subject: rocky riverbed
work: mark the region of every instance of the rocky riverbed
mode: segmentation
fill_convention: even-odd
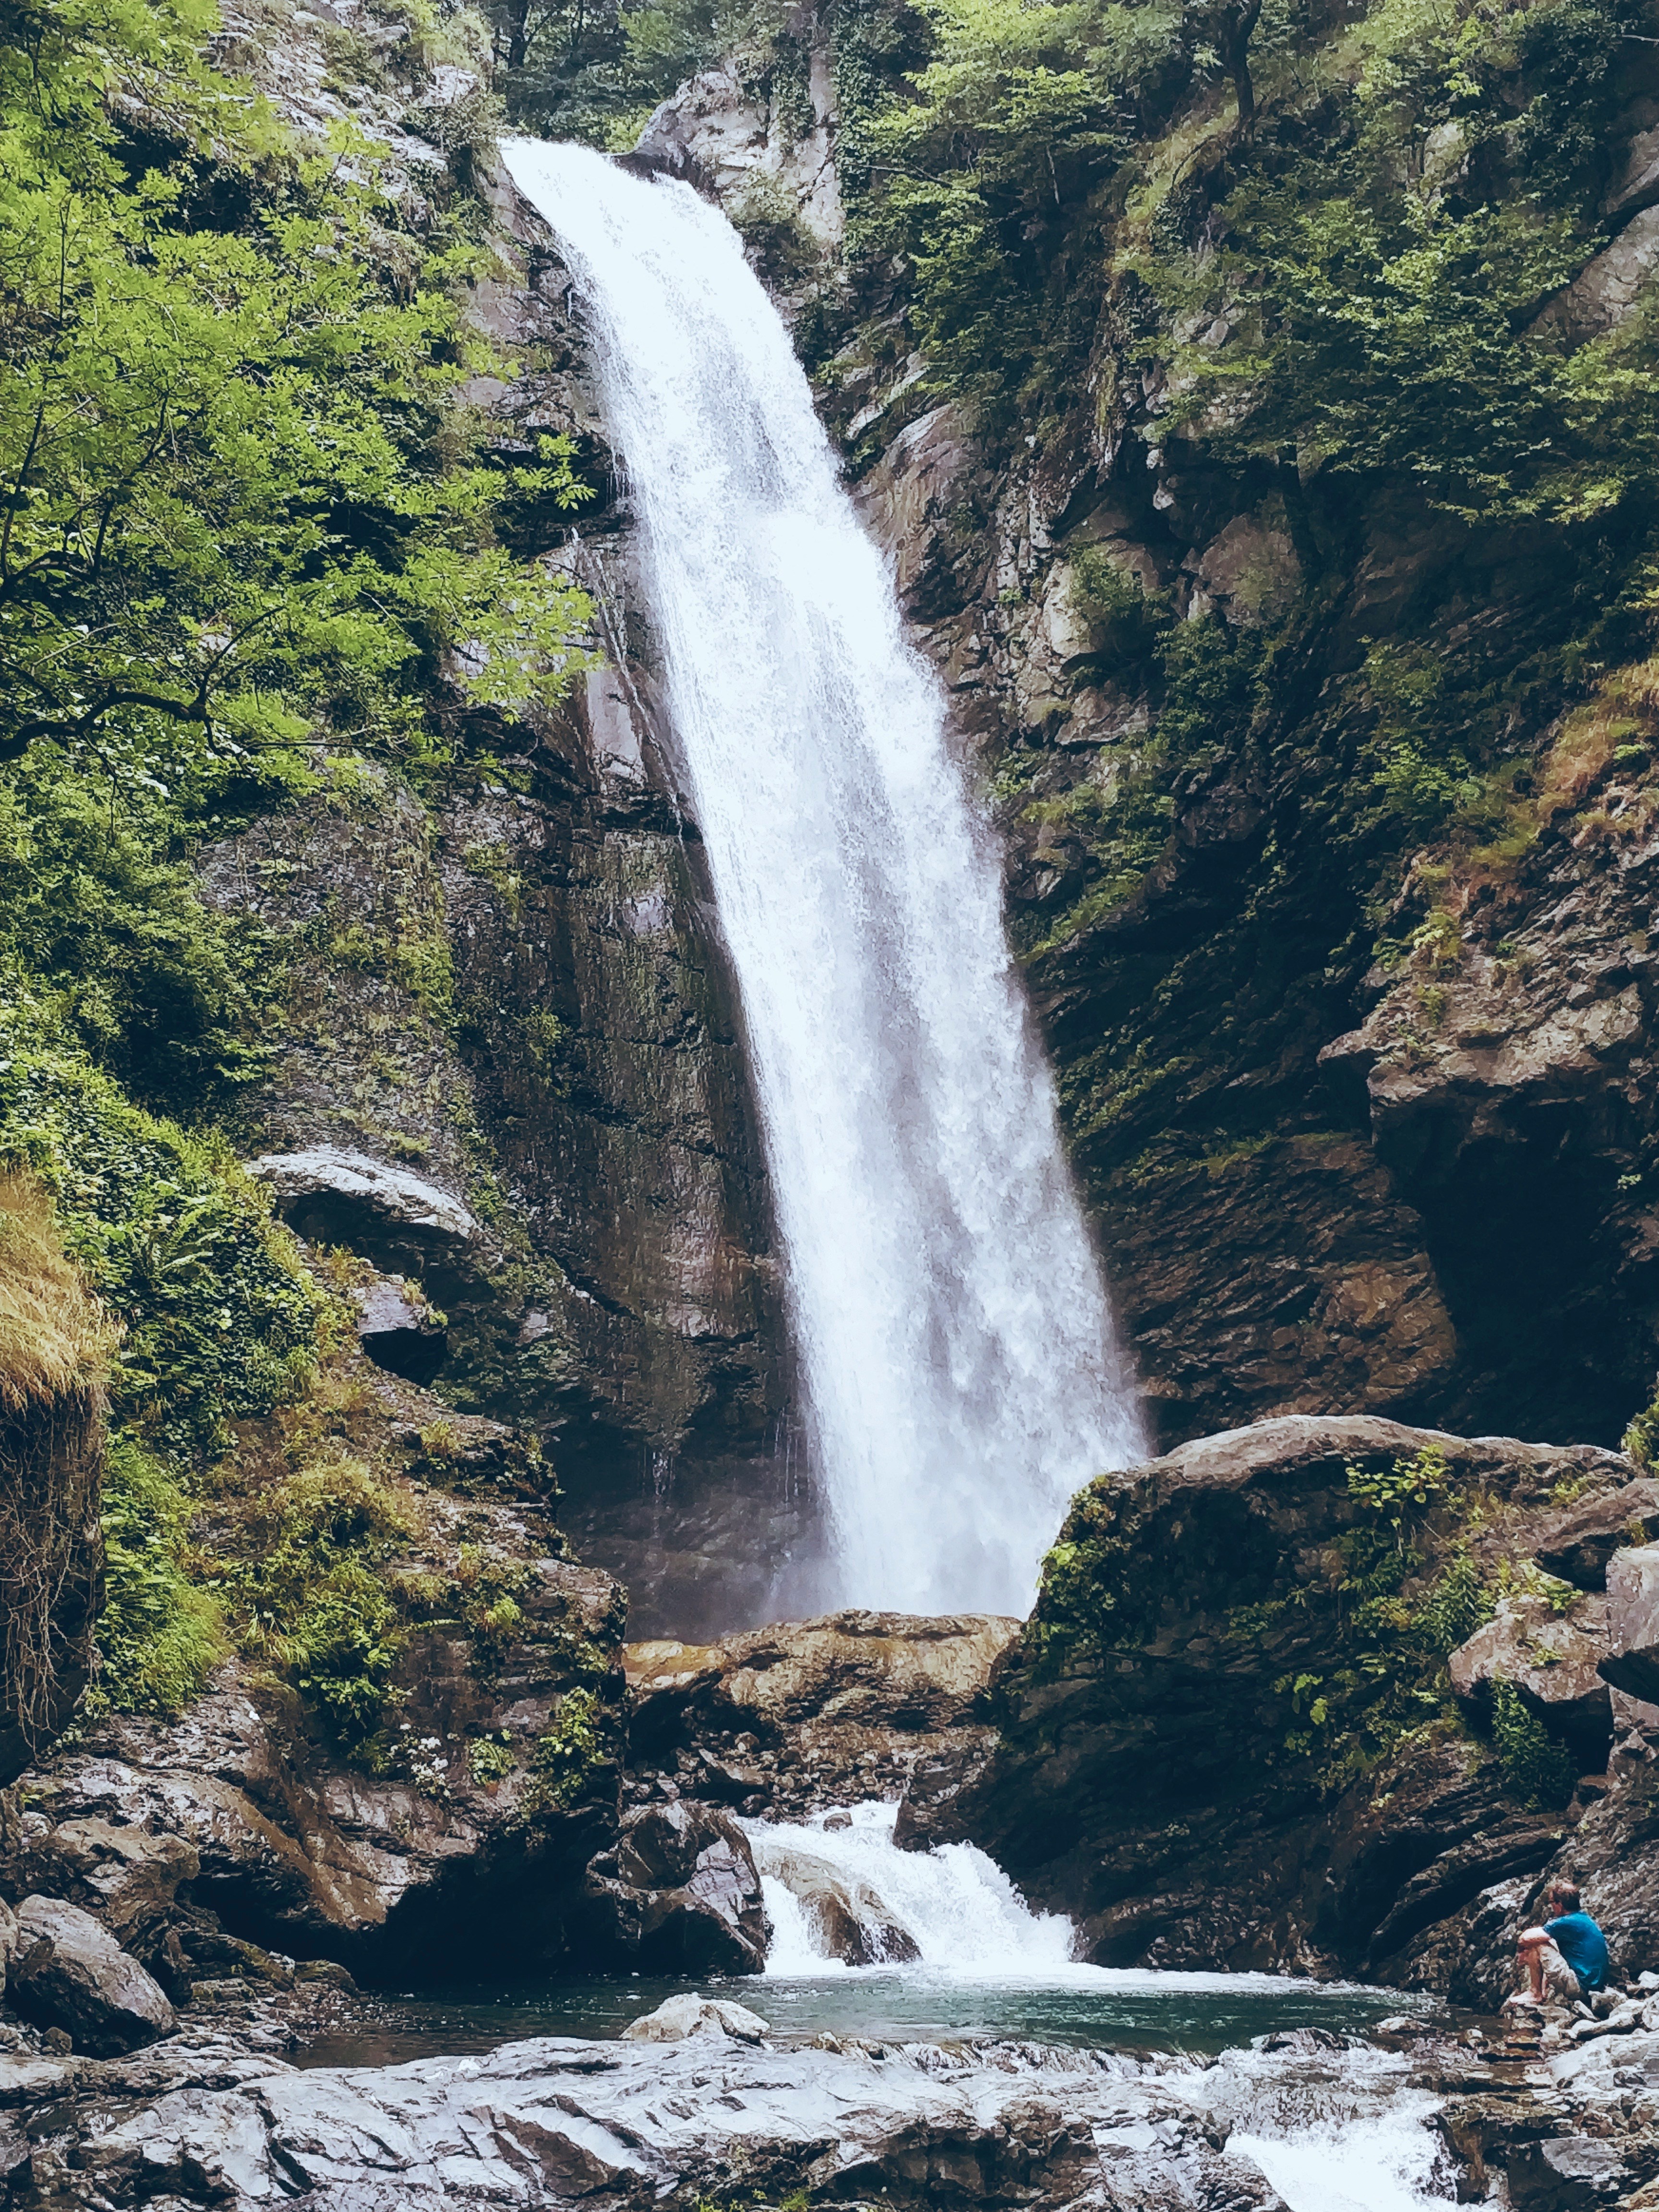
[[[1314,2212],[1311,2200],[1284,2196],[1269,2177],[1276,2146],[1318,2141],[1340,2161],[1345,2140],[1384,2141],[1402,2185],[1452,2188],[1460,2161],[1435,2112],[1449,2090],[1460,2094],[1464,2144],[1500,2157],[1508,2135],[1531,2146],[1541,2135],[1528,2096],[1486,2062],[1449,2043],[1393,2052],[1315,2033],[1264,2039],[1264,2047],[1206,2063],[986,2041],[954,2045],[778,2039],[745,2009],[678,1999],[612,2043],[551,2038],[388,2068],[299,2070],[224,2035],[117,2061],[46,2057],[5,2064],[0,2162],[10,2204],[34,2208],[323,2205],[336,2212],[411,2212],[460,2201],[532,2207],[804,2202],[918,2206],[1041,2203],[1113,2212]]]

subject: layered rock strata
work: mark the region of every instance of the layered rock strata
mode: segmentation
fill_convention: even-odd
[[[700,1647],[665,1639],[627,1644],[623,1655],[632,1706],[624,1793],[638,1801],[684,1796],[733,1806],[747,1815],[787,1820],[874,1797],[896,1797],[919,1777],[943,1765],[956,1781],[986,1759],[994,1739],[988,1692],[994,1667],[1018,1633],[1018,1621],[1000,1616],[917,1617],[852,1610],[802,1622],[783,1623]]]

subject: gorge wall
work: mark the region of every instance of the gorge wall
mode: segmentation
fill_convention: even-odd
[[[1072,388],[1031,390],[1024,417],[945,398],[914,258],[872,266],[871,80],[911,60],[902,16],[839,9],[791,23],[810,59],[810,125],[778,44],[708,70],[652,119],[640,156],[692,175],[726,204],[796,319],[870,527],[887,550],[915,635],[946,683],[969,764],[990,794],[1007,848],[1009,920],[1062,1087],[1076,1161],[1152,1413],[1167,1442],[1288,1410],[1373,1410],[1465,1428],[1613,1443],[1646,1396],[1655,1361],[1650,1199],[1649,712],[1640,651],[1583,669],[1571,638],[1595,620],[1579,553],[1537,521],[1481,522],[1396,481],[1226,447],[1220,401],[1194,408],[1194,357],[1231,375],[1236,415],[1254,398],[1247,210],[1322,131],[1340,149],[1387,34],[1350,36],[1336,13],[1302,27],[1306,80],[1279,76],[1250,137],[1238,132],[1226,91],[1172,60],[1178,82],[1138,90],[1132,183],[1115,189],[1057,177],[1047,216],[1024,217],[1034,268],[1067,223],[1068,252],[1093,254],[1093,341]],[[1547,352],[1631,326],[1649,259],[1644,164],[1659,82],[1645,46],[1626,40],[1595,77],[1592,120],[1559,204],[1584,208],[1583,244],[1531,341]],[[1432,222],[1522,189],[1471,119],[1446,121],[1435,162],[1396,164],[1389,187]],[[1540,21],[1535,52],[1509,53],[1490,94],[1507,131],[1552,92]],[[1240,273],[1213,318],[1168,306],[1172,261],[1218,298]],[[1450,798],[1393,801],[1409,759],[1432,760]],[[965,31],[945,49],[959,67],[994,71]],[[845,253],[844,156],[863,252]],[[1389,111],[1409,137],[1410,100]]]
[[[1117,212],[1085,395],[1025,432],[933,390],[912,263],[875,264],[867,244],[870,83],[890,94],[915,53],[901,15],[810,12],[699,75],[654,114],[631,161],[686,177],[732,215],[812,364],[824,411],[1006,844],[1009,921],[1061,1087],[1074,1159],[1158,1432],[1165,1443],[1285,1411],[1369,1411],[1462,1428],[1613,1443],[1646,1396],[1655,1361],[1646,1200],[1646,717],[1639,677],[1563,675],[1577,602],[1540,525],[1478,526],[1397,489],[1218,456],[1168,357],[1198,341],[1135,287],[1146,211]],[[556,249],[500,175],[486,188],[499,271],[472,284],[470,312],[533,368],[477,389],[503,452],[568,430],[600,495],[574,521],[551,507],[521,518],[525,538],[596,591],[603,669],[565,711],[537,720],[474,715],[463,739],[481,766],[448,794],[274,817],[208,860],[213,896],[278,924],[302,948],[291,1029],[250,1121],[249,1149],[272,1156],[352,1152],[441,1187],[470,1217],[460,1242],[414,1255],[356,1224],[370,1258],[418,1279],[449,1320],[441,1394],[550,1425],[573,1521],[628,1577],[647,1625],[699,1633],[769,1608],[729,1530],[731,1497],[768,1516],[769,1552],[811,1542],[792,1481],[787,1353],[739,1028],[655,684],[654,651]],[[1193,76],[1142,100],[1140,167],[1164,191],[1166,149],[1197,146],[1173,240],[1202,265],[1227,249],[1227,195],[1253,167],[1272,172],[1304,110],[1290,88],[1252,146],[1234,138],[1224,92]],[[1594,168],[1609,232],[1638,220],[1650,66],[1637,44],[1598,82]],[[1632,314],[1642,225],[1587,264],[1548,325],[1570,334]],[[1379,799],[1401,748],[1443,746],[1462,744],[1465,823]],[[328,105],[320,33],[283,21],[281,100],[311,128]],[[284,1210],[320,1231],[331,1201],[305,1200],[316,1162],[284,1177]],[[1444,203],[1474,155],[1412,187]],[[1331,25],[1305,34],[1351,86]],[[702,1562],[657,1587],[665,1548]],[[448,963],[438,1017],[421,963]],[[1202,346],[1243,348],[1224,315]],[[1502,730],[1480,760],[1474,724]]]

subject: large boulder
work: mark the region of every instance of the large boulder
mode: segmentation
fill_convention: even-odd
[[[1621,1486],[1597,1492],[1571,1504],[1537,1530],[1533,1553],[1544,1571],[1588,1592],[1606,1589],[1608,1565],[1615,1553],[1627,1547],[1643,1545],[1659,1532],[1659,1483],[1648,1477]]]
[[[1608,1650],[1601,1663],[1601,1673],[1615,1688],[1646,1703],[1659,1703],[1659,1546],[1641,1546],[1615,1552],[1607,1566]]]
[[[700,1796],[737,1804],[748,1813],[800,1814],[901,1790],[918,1769],[947,1760],[954,1771],[981,1762],[991,1747],[990,1686],[995,1668],[1020,1632],[1018,1620],[1000,1616],[915,1617],[850,1609],[807,1621],[777,1624],[702,1646],[664,1640],[626,1645],[623,1657],[634,1705],[629,1735],[637,1765],[678,1765],[680,1784]]]
[[[8,1996],[14,2008],[41,2026],[65,2030],[78,2048],[97,2057],[109,2057],[141,2048],[175,2032],[178,2021],[159,1984],[90,1913],[64,1901],[37,1896],[27,1899],[17,1913],[17,1933],[8,1980]]]
[[[100,1816],[70,1819],[53,1827],[35,1815],[20,1825],[20,1832],[0,1861],[0,1887],[15,1898],[35,1894],[56,1896],[93,1913],[120,1943],[142,1957],[161,1941],[175,1913],[176,1893],[200,1872],[200,1856],[183,1837],[168,1832],[153,1833],[140,1825],[116,1825]]]
[[[755,1973],[763,1971],[770,1936],[758,1874],[747,1838],[729,1817],[708,1807],[677,1802],[637,1808],[623,1819],[615,1844],[592,1861],[586,1884],[592,1941],[601,1955],[625,1960],[641,1971]]]
[[[1444,1686],[1436,1654],[1462,1641],[1571,1480],[1581,1496],[1621,1491],[1637,1479],[1630,1462],[1612,1453],[1453,1436],[1364,1418],[1290,1417],[1199,1441],[1146,1465],[1100,1478],[1080,1493],[1048,1561],[1035,1615],[1000,1678],[1002,1741],[987,1771],[922,1825],[921,1842],[967,1835],[991,1852],[1034,1899],[1080,1917],[1090,1956],[1107,1964],[1376,1971],[1497,1883],[1542,1872],[1577,1816],[1560,1803],[1560,1760],[1539,1753],[1537,1774],[1512,1775],[1499,1745],[1436,1712]],[[1599,1714],[1599,1692],[1579,1680],[1580,1701]]]
[[[748,2044],[758,2044],[769,2032],[769,2023],[750,2009],[730,2001],[704,1999],[693,1993],[683,1993],[669,1998],[650,2014],[637,2018],[622,2031],[622,2039],[650,2042],[676,2042],[695,2034],[721,2034]]]
[[[1585,1594],[1563,1615],[1545,1597],[1520,1593],[1505,1599],[1494,1617],[1451,1653],[1448,1662],[1452,1688],[1458,1699],[1484,1717],[1490,1710],[1493,1684],[1507,1681],[1544,1723],[1565,1741],[1585,1768],[1602,1766],[1613,1739],[1613,1723],[1609,1686],[1601,1670],[1607,1652],[1607,1600]]]

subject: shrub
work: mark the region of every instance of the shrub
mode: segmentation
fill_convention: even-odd
[[[1510,1785],[1523,1803],[1534,1807],[1556,1807],[1565,1804],[1573,1794],[1576,1771],[1564,1751],[1550,1736],[1512,1684],[1500,1679],[1492,1683],[1492,1733],[1495,1747]]]
[[[112,1334],[103,1310],[65,1255],[49,1201],[34,1177],[14,1172],[0,1178],[0,1690],[6,1725],[16,1725],[32,1749],[42,1744],[64,1716],[61,1607],[76,1576],[90,1571],[96,1557],[88,1524],[95,1510],[105,1405],[104,1378]]]
[[[244,1649],[267,1656],[289,1674],[342,1742],[359,1744],[379,1729],[392,1695],[392,1678],[407,1638],[395,1591],[384,1565],[411,1531],[398,1496],[356,1461],[340,1455],[308,1466],[250,1501],[241,1540],[247,1553],[230,1566],[222,1586],[239,1618]]]
[[[110,1370],[114,1408],[160,1445],[188,1454],[215,1454],[227,1444],[231,1421],[264,1415],[298,1395],[315,1369],[318,1334],[326,1304],[304,1268],[292,1236],[271,1218],[268,1195],[245,1176],[222,1138],[193,1136],[136,1106],[72,1044],[54,1037],[50,1002],[0,973],[0,1158],[27,1164],[52,1199],[66,1248],[125,1332]]]
[[[105,1468],[103,1516],[106,1598],[98,1628],[99,1671],[88,1708],[172,1716],[196,1697],[226,1646],[220,1607],[212,1596],[189,1580],[184,1564],[193,1504],[175,1474],[130,1433],[112,1441]]]

